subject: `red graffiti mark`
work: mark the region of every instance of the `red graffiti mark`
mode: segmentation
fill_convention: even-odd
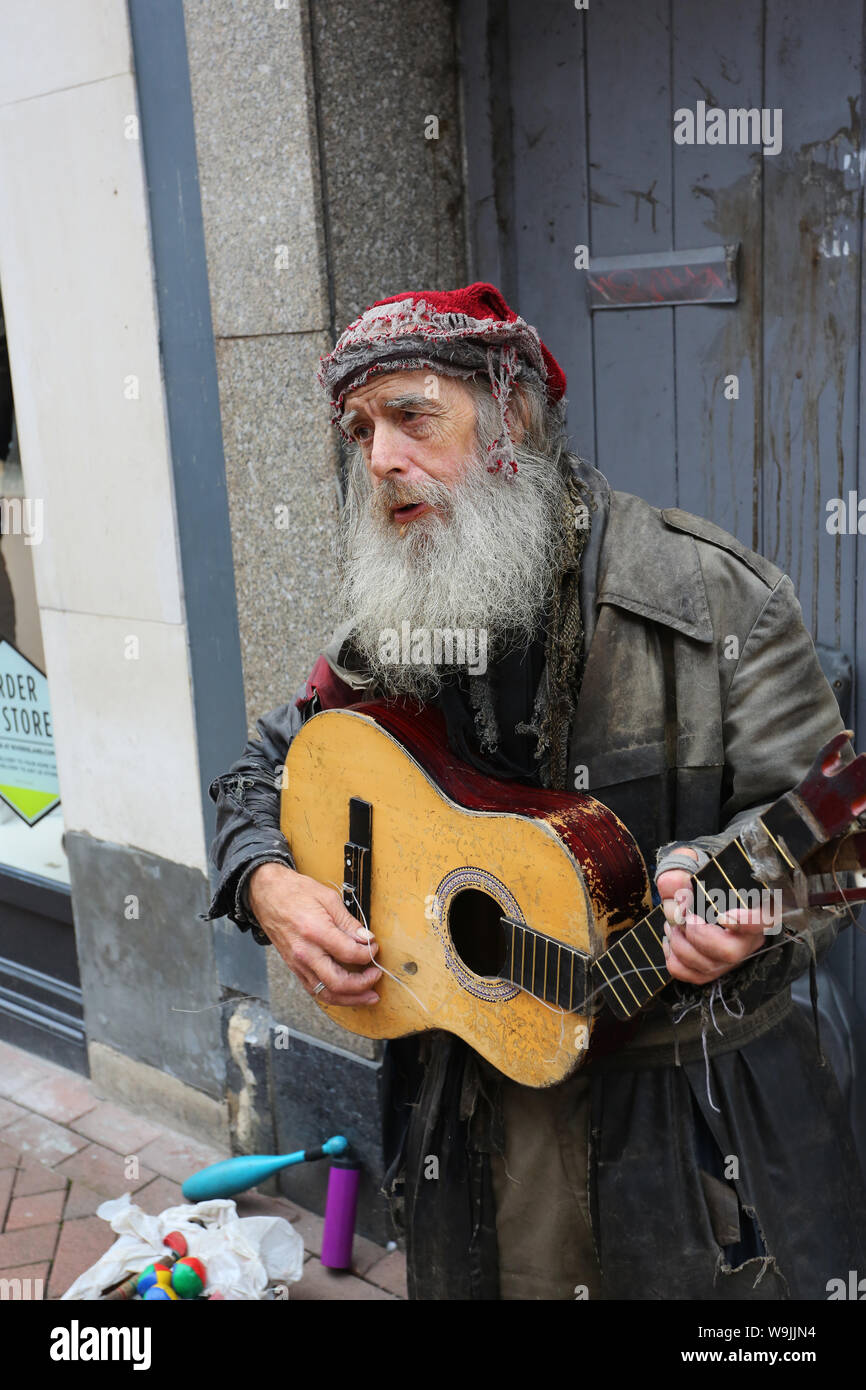
[[[661,303],[679,300],[700,301],[718,299],[728,288],[725,280],[709,265],[692,266],[685,265],[676,267],[653,267],[642,270],[623,270],[588,276],[589,283],[598,295],[611,304],[622,305],[652,302]]]

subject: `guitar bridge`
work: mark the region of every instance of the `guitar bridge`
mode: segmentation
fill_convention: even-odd
[[[354,797],[349,800],[349,837],[344,847],[342,899],[344,905],[353,916],[360,917],[364,925],[370,928],[370,895],[372,832],[372,804]]]

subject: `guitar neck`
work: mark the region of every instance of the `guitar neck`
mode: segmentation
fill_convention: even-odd
[[[665,917],[659,905],[595,959],[504,916],[500,921],[505,931],[505,960],[498,974],[538,998],[568,1011],[590,1012],[598,1000],[622,1021],[633,1017],[671,982],[664,951]],[[846,730],[834,735],[819,752],[806,775],[793,791],[787,792],[758,817],[758,823],[786,868],[794,871],[812,857],[813,872],[835,871],[837,858],[841,869],[862,868],[866,811],[866,754],[846,760],[844,753],[852,733]],[[770,888],[755,876],[746,850],[738,837],[691,877],[695,885],[695,911],[706,919],[737,908],[752,910],[769,906]],[[814,906],[864,900],[863,888],[843,891],[837,883],[833,892],[817,892],[808,899]]]
[[[673,979],[667,970],[663,945],[666,918],[660,905],[621,937],[591,964],[589,971],[590,998],[599,998],[619,1019],[631,1019]],[[773,895],[765,883],[754,876],[748,855],[738,837],[692,876],[695,886],[694,912],[713,921],[723,911],[739,908],[755,910],[771,904]],[[787,867],[795,870],[819,843],[825,843],[787,793],[758,819]]]
[[[632,1018],[671,982],[664,951],[665,917],[660,905],[625,932],[595,960],[522,923],[502,918],[506,934],[506,958],[499,975],[548,1003],[568,1011],[588,1012],[598,999],[620,1020]],[[738,837],[693,876],[696,913],[706,918],[734,907],[752,910],[772,904],[772,891],[754,875],[745,850]],[[854,889],[809,894],[809,903],[814,906],[862,901],[866,890]],[[786,843],[778,849],[791,868],[795,865]],[[765,829],[772,835],[770,825],[779,821],[768,813],[761,819]],[[859,866],[863,851],[851,865]]]
[[[663,946],[665,917],[659,905],[594,959],[522,923],[503,917],[506,953],[499,975],[547,1003],[569,1011],[589,1012],[595,1000],[605,1004],[620,1020],[633,1017],[671,982]],[[702,916],[717,909],[719,891],[724,895],[724,906],[760,907],[763,898],[753,896],[769,893],[767,886],[754,877],[746,852],[737,838],[693,876],[695,887],[695,910]]]

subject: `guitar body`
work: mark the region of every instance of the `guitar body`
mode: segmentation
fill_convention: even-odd
[[[455,1033],[503,1073],[522,1084],[539,1088],[559,1082],[586,1059],[594,1017],[570,1009],[559,943],[586,958],[596,957],[612,934],[630,926],[651,909],[651,895],[645,864],[629,832],[613,813],[588,795],[558,793],[490,779],[459,762],[448,749],[441,715],[377,703],[318,713],[303,726],[290,745],[281,804],[281,826],[299,871],[342,892],[347,872],[351,798],[369,804],[368,924],[380,946],[375,962],[387,971],[376,985],[380,1003],[356,1008],[319,1005],[347,1030],[371,1038],[395,1038],[433,1028]],[[513,977],[521,923],[552,940],[532,943],[539,959],[518,961],[527,989],[502,976],[506,959]],[[531,984],[545,978],[553,1005],[530,993]],[[343,897],[356,917],[358,893]]]

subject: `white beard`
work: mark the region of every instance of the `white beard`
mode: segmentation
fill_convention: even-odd
[[[377,684],[388,694],[408,694],[424,701],[437,692],[447,671],[463,670],[482,675],[477,653],[483,647],[485,662],[514,647],[528,645],[537,630],[562,564],[562,530],[568,491],[554,461],[518,445],[514,449],[519,472],[513,478],[489,473],[479,450],[453,488],[433,480],[409,484],[388,479],[373,489],[360,450],[352,450],[347,499],[341,522],[341,601],[345,616],[354,622],[354,641]],[[469,657],[443,664],[434,634],[446,631],[464,632]],[[433,633],[433,654],[415,646],[408,661],[405,639],[399,655],[384,634],[406,632],[406,623],[413,632]],[[421,499],[438,508],[406,523],[403,530],[391,520],[390,507]]]

